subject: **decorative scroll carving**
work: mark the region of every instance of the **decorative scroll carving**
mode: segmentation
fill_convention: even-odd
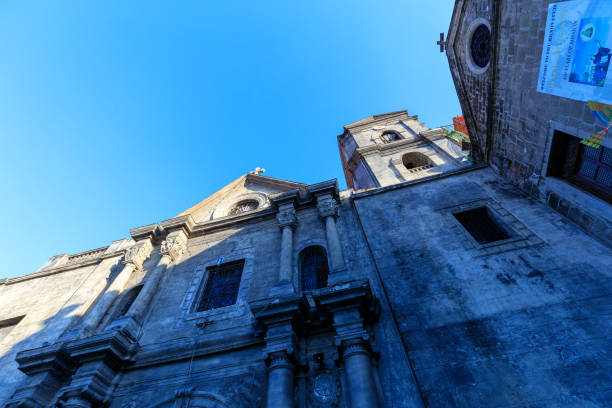
[[[186,247],[187,238],[185,234],[181,231],[177,231],[177,232],[170,234],[162,244],[160,249],[160,253],[164,256],[169,256],[173,262],[180,257],[184,251]]]
[[[296,211],[292,204],[287,205],[281,205],[277,214],[277,219],[281,228],[288,226],[293,227],[297,224]]]
[[[317,197],[317,207],[319,211],[319,215],[324,218],[331,216],[336,217],[338,213],[338,208],[337,203],[335,199],[333,199],[331,195],[325,195]]]
[[[140,242],[128,249],[124,257],[123,263],[126,264],[130,263],[134,265],[135,269],[141,269],[144,261],[149,258],[150,254],[152,250],[152,245],[149,239]]]

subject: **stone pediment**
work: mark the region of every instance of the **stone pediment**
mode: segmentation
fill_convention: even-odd
[[[284,192],[306,188],[305,184],[272,178],[253,173],[248,173],[198,203],[185,211],[177,215],[176,217],[190,215],[196,223],[199,223],[228,216],[235,215],[236,211],[247,211],[256,206],[257,209],[265,208],[270,206],[270,197]],[[240,205],[241,209],[237,209]]]

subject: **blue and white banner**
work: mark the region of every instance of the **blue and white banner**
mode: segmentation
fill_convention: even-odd
[[[582,101],[594,101],[612,104],[612,69],[609,69],[612,55],[612,0],[575,0],[571,1],[551,3],[549,7],[537,91]]]

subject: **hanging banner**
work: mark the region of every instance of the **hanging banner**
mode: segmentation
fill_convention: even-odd
[[[610,67],[612,48],[612,0],[574,0],[554,3],[549,5],[538,83],[539,92],[585,101],[612,103],[612,73]]]

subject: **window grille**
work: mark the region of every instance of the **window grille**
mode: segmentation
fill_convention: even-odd
[[[229,306],[236,303],[244,263],[244,259],[239,261],[233,262],[207,268],[208,274],[202,294],[196,310],[197,312]]]
[[[576,177],[589,185],[594,190],[600,190],[601,195],[605,195],[612,196],[612,149],[607,147],[601,146],[597,149],[592,147],[581,144],[581,148],[578,163],[576,167]]]
[[[300,255],[300,265],[302,289],[304,291],[309,291],[327,286],[329,271],[327,256],[324,248],[319,246],[312,246],[304,249]]]
[[[548,166],[547,176],[553,176],[565,179],[577,187],[607,201],[612,203],[612,149],[601,145],[598,149],[580,144],[580,139],[563,132],[554,131]]]
[[[477,208],[453,214],[454,216],[461,224],[479,244],[486,244],[510,238],[510,234],[492,217],[487,207],[479,207]]]

